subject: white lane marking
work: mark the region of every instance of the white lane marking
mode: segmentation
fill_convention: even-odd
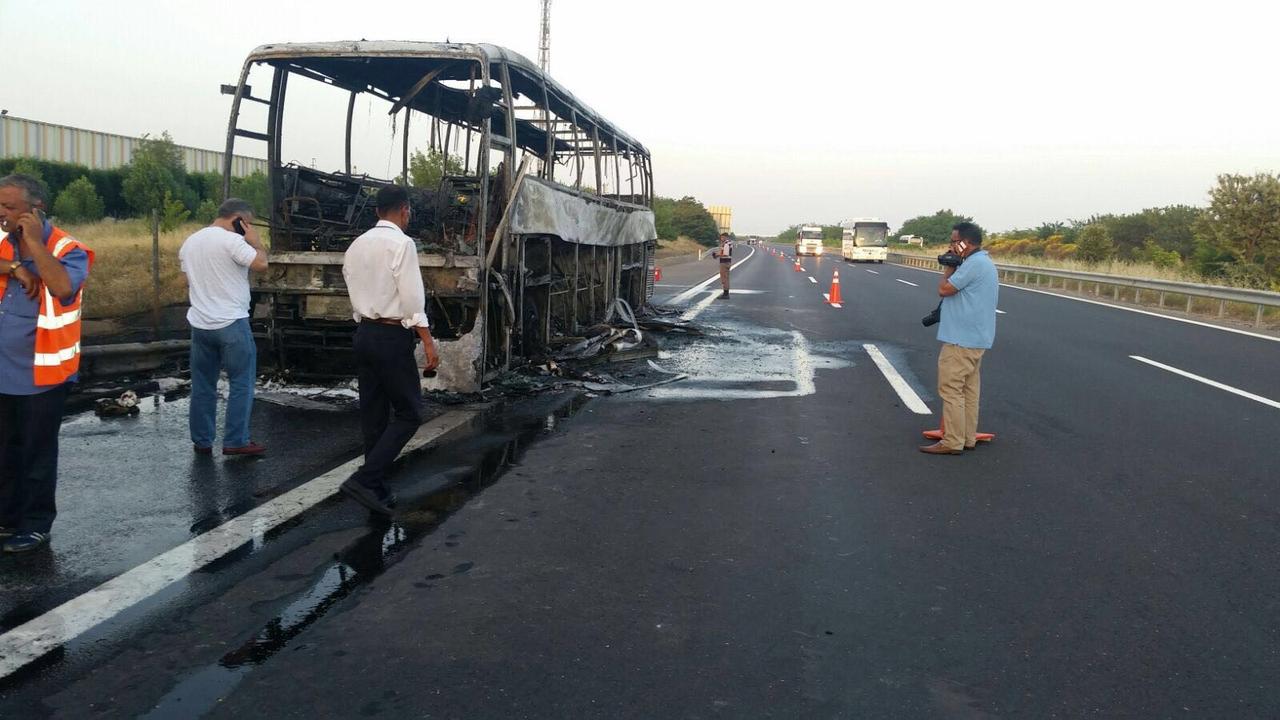
[[[811,276],[808,277],[808,278],[811,283],[817,284],[817,283],[816,279]]]
[[[918,285],[902,279],[895,279],[897,282],[905,284],[914,287],[918,287]]]
[[[1280,342],[1280,337],[1267,335],[1190,319],[1148,311],[1136,308],[1129,307],[1036,289],[1001,283],[1001,286],[1013,289],[1110,308],[1203,327],[1275,342]],[[942,272],[907,266],[900,267],[938,274]]]
[[[1008,314],[1004,311],[999,309],[996,309],[996,313],[999,314]]]
[[[1131,355],[1130,358],[1135,360],[1216,388],[1260,403],[1280,410],[1280,402],[1264,397],[1185,371],[1139,356]]]
[[[864,349],[873,360],[889,383],[897,393],[904,403],[916,414],[928,415],[932,413],[927,406],[898,372],[892,364],[874,344],[863,344]]]
[[[0,678],[4,677],[178,581],[211,562],[250,542],[260,544],[265,534],[337,493],[340,485],[362,464],[364,458],[358,457],[181,545],[168,551],[9,631],[0,636]],[[404,448],[402,454],[410,453],[471,422],[479,415],[476,411],[460,410],[447,413],[424,424]]]
[[[879,272],[874,270],[866,269],[865,271],[872,274],[880,274]]]
[[[669,302],[673,304],[680,304],[689,300],[701,290],[711,283],[719,280],[719,273],[716,274],[672,298]],[[746,257],[730,266],[731,271],[744,263],[752,257],[755,253],[755,249],[753,246]]]
[[[681,315],[679,319],[683,322],[689,322],[694,319],[717,299],[720,297],[720,292],[709,290],[706,296],[696,304]]]

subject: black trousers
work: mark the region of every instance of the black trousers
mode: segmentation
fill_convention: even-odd
[[[58,437],[69,386],[64,384],[34,395],[0,395],[0,526],[24,532],[49,533],[57,513],[55,500],[58,456]]]
[[[354,341],[359,387],[359,399],[365,463],[351,478],[384,494],[390,468],[403,447],[416,432],[423,421],[423,413],[419,372],[414,356],[416,337],[414,332],[403,327],[364,321],[356,329]]]

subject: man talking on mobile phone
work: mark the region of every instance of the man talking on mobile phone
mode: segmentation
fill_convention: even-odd
[[[59,431],[70,384],[79,378],[82,288],[94,259],[93,252],[47,220],[43,212],[49,205],[44,185],[28,175],[13,174],[0,179],[0,281],[0,545],[5,553],[28,552],[47,545],[55,515]]]
[[[417,341],[422,343],[425,355],[423,375],[434,371],[439,362],[427,319],[425,290],[415,242],[406,233],[412,213],[406,189],[397,185],[379,189],[375,200],[378,223],[353,241],[344,254],[343,273],[357,326],[353,342],[357,368],[361,428],[364,444],[364,463],[341,487],[342,492],[378,514],[389,515],[396,502],[386,483],[392,463],[423,421],[421,384],[414,352]]]
[[[996,267],[982,247],[982,231],[974,223],[962,222],[953,227],[949,252],[939,258],[945,267],[938,289],[941,299],[941,315],[936,338],[943,343],[938,362],[938,393],[943,402],[944,437],[935,444],[920,447],[920,451],[931,454],[960,454],[975,447],[979,411],[980,367],[985,351],[992,347],[995,338],[999,280]]]
[[[191,327],[190,369],[192,386],[189,413],[189,426],[194,452],[203,455],[211,454],[216,432],[217,382],[221,371],[226,371],[229,387],[222,450],[225,456],[262,456],[267,449],[250,439],[250,421],[256,376],[256,348],[249,322],[250,290],[248,277],[249,271],[262,272],[268,268],[268,254],[253,223],[255,210],[248,201],[232,198],[222,203],[213,223],[188,237],[179,251],[181,267],[188,279],[190,308],[186,316]]]

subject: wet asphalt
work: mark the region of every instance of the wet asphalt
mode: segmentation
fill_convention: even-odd
[[[1135,362],[1136,354],[1270,398],[1280,398],[1273,342],[1005,288],[996,347],[984,361],[983,427],[997,440],[961,457],[929,457],[916,452],[920,432],[938,418],[910,413],[861,348],[873,342],[933,409],[937,344],[918,319],[934,306],[936,275],[917,270],[805,259],[805,273],[760,252],[734,273],[735,295],[701,312],[711,337],[669,342],[658,364],[693,377],[646,392],[589,401],[557,394],[496,409],[478,429],[403,464],[398,475],[403,508],[391,522],[376,521],[343,500],[330,500],[0,684],[0,715],[32,717],[1170,717],[1271,717],[1280,714],[1276,622],[1279,581],[1275,437],[1280,411]],[[113,478],[137,499],[155,478],[168,478],[165,513],[115,511],[95,527],[125,526],[115,569],[184,540],[211,514],[237,512],[260,487],[272,493],[343,459],[337,438],[354,439],[354,416],[268,408],[286,414],[265,426],[312,427],[314,437],[272,471],[220,461],[198,486],[158,450],[153,464],[130,472],[117,456]],[[89,567],[92,533],[58,529],[52,562],[67,571],[2,568],[4,583],[53,581],[65,595]],[[664,270],[659,302],[716,270],[705,261]],[[820,302],[835,268],[841,269],[844,309]],[[60,529],[71,517],[86,482],[64,493]],[[39,609],[39,591],[28,590],[20,608]],[[183,434],[144,414],[164,437]]]

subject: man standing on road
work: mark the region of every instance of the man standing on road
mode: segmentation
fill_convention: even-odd
[[[256,375],[256,348],[249,324],[250,289],[248,271],[262,272],[268,268],[268,255],[253,224],[254,209],[247,201],[231,198],[223,202],[213,223],[191,235],[183,244],[179,252],[181,268],[188,280],[190,307],[187,316],[191,329],[190,369],[192,385],[189,414],[189,426],[194,452],[204,455],[211,454],[216,431],[217,383],[221,371],[225,370],[229,384],[222,455],[261,456],[267,451],[265,447],[251,440],[249,430]]]
[[[357,365],[362,434],[364,443],[364,463],[341,487],[341,491],[375,512],[389,516],[396,500],[385,483],[390,469],[400,451],[417,430],[423,419],[420,381],[414,355],[415,343],[421,340],[425,352],[424,375],[436,368],[439,362],[429,330],[424,286],[415,243],[404,231],[409,227],[411,212],[407,191],[400,185],[381,188],[376,197],[377,225],[354,240],[344,255],[343,272],[356,323],[354,346]]]
[[[946,267],[938,290],[942,300],[937,339],[943,343],[938,362],[938,393],[943,401],[944,436],[938,443],[921,447],[920,451],[931,454],[958,454],[975,447],[979,413],[980,367],[985,350],[992,347],[995,335],[999,280],[994,263],[981,247],[982,232],[974,223],[963,222],[953,226],[950,251],[964,260],[959,267]]]
[[[49,202],[43,184],[30,176],[15,174],[0,178],[0,254],[0,542],[5,553],[27,552],[47,545],[55,515],[59,431],[70,384],[77,381],[80,357],[82,288],[93,262],[93,252],[43,217]]]
[[[732,243],[730,236],[726,231],[719,234],[719,245],[717,250],[713,251],[713,255],[719,259],[719,273],[723,291],[720,298],[728,298],[730,294],[730,272],[732,264]]]

